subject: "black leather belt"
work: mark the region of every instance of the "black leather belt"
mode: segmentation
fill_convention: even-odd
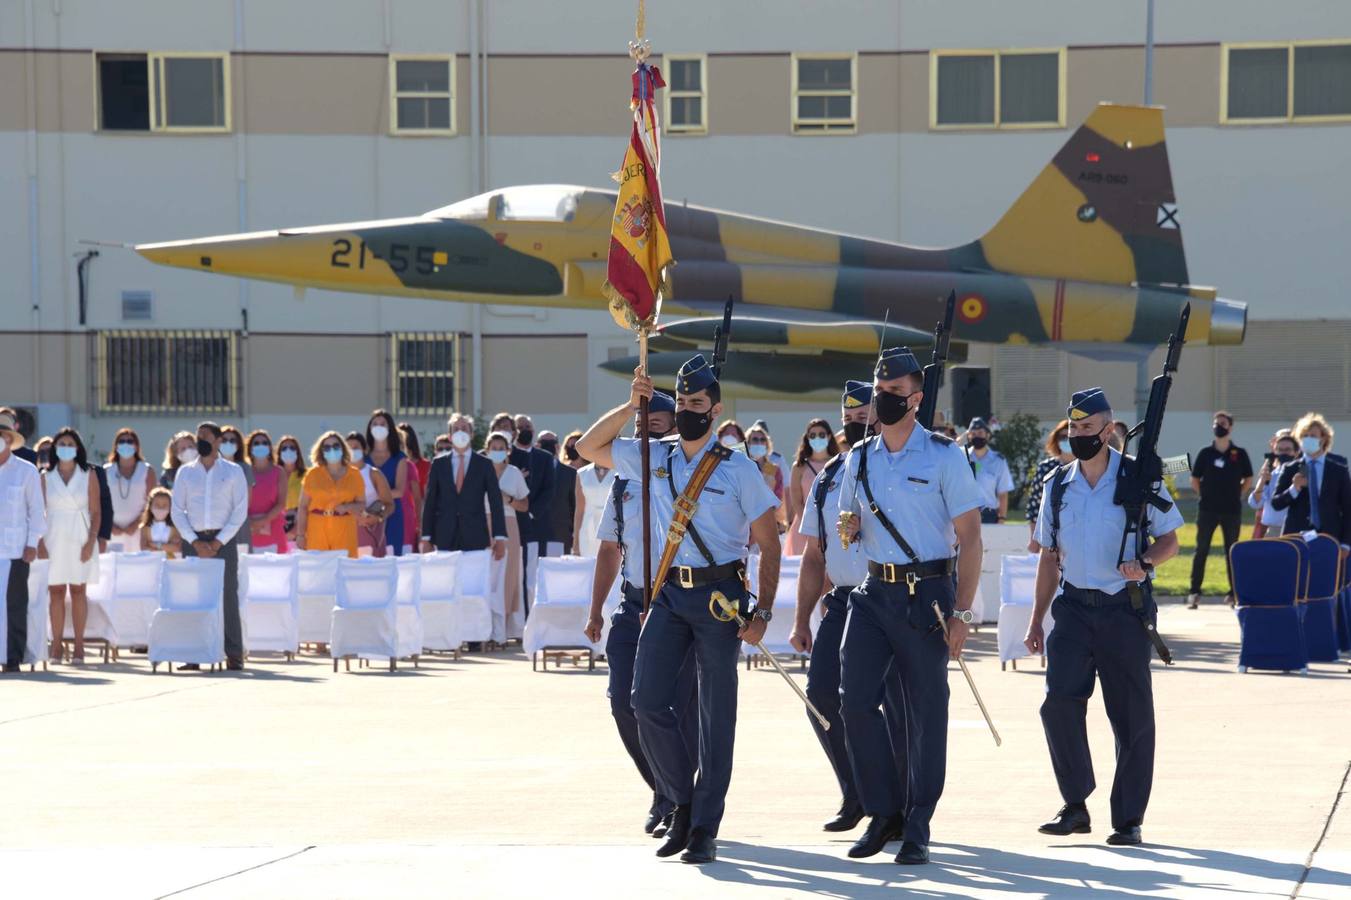
[[[671,566],[669,579],[683,589],[693,589],[733,578],[744,581],[746,565],[744,561],[738,560],[726,564],[704,567]]]
[[[1108,607],[1129,604],[1129,593],[1125,588],[1113,594],[1093,589],[1082,589],[1065,582],[1063,586],[1062,593],[1064,597],[1082,605],[1092,607]]]
[[[915,593],[915,585],[922,580],[944,576],[950,576],[953,570],[954,559],[948,558],[909,564],[903,564],[868,562],[868,574],[886,583],[904,583],[909,586],[911,595]]]

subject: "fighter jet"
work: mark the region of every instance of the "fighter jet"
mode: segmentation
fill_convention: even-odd
[[[710,345],[727,296],[737,298],[730,368],[749,389],[793,393],[836,391],[841,380],[868,369],[886,316],[888,342],[927,346],[949,291],[956,291],[955,358],[967,343],[1057,343],[1073,349],[1120,343],[1155,345],[1165,341],[1183,303],[1192,303],[1191,343],[1241,344],[1246,328],[1246,304],[1219,297],[1215,288],[1190,284],[1168,158],[1162,108],[1100,104],[997,223],[976,241],[945,249],[922,248],[689,205],[666,204],[665,214],[675,258],[652,371],[669,376],[689,347]],[[136,245],[138,253],[159,264],[315,288],[471,302],[601,310],[610,230],[616,222],[614,191],[559,185],[506,187],[408,218],[285,229]],[[615,360],[606,367],[621,374],[633,370],[634,360]]]

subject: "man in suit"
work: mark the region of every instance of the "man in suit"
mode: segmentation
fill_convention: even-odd
[[[535,433],[532,418],[523,414],[515,417],[513,421],[514,440],[508,461],[524,474],[529,491],[529,510],[517,516],[523,550],[523,585],[527,619],[532,605],[539,556],[547,556],[547,544],[550,539],[551,519],[551,504],[554,488],[555,457],[535,446]]]
[[[1328,534],[1339,540],[1343,558],[1351,551],[1351,477],[1346,458],[1330,452],[1334,437],[1333,429],[1318,413],[1308,413],[1296,423],[1294,435],[1300,442],[1304,457],[1282,467],[1271,503],[1273,508],[1287,512],[1283,534],[1299,533],[1311,530]]]
[[[433,549],[449,551],[474,551],[487,549],[491,544],[494,560],[505,556],[507,535],[501,491],[493,465],[485,458],[473,452],[472,445],[474,423],[470,417],[456,412],[449,420],[449,434],[452,452],[434,459],[428,476],[421,527],[421,550],[428,553]]]
[[[550,556],[569,555],[574,553],[576,542],[575,528],[577,479],[575,469],[560,458],[557,435],[551,431],[542,431],[538,437],[537,447],[554,457],[553,469],[554,487],[549,503],[550,513],[546,551],[543,555]]]

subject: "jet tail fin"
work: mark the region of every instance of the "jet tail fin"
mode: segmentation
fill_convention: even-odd
[[[1188,275],[1166,147],[1162,108],[1126,106],[1103,103],[1098,106],[993,228],[978,241],[988,265],[996,270],[1022,276],[1060,278],[1117,284],[1145,283],[1186,285]]]

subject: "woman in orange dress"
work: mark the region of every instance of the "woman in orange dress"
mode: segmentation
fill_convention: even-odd
[[[365,510],[365,487],[360,473],[352,464],[347,442],[334,430],[323,434],[311,451],[313,466],[307,470],[303,479],[296,526],[296,543],[300,550],[345,550],[350,558],[357,558],[357,516]]]

